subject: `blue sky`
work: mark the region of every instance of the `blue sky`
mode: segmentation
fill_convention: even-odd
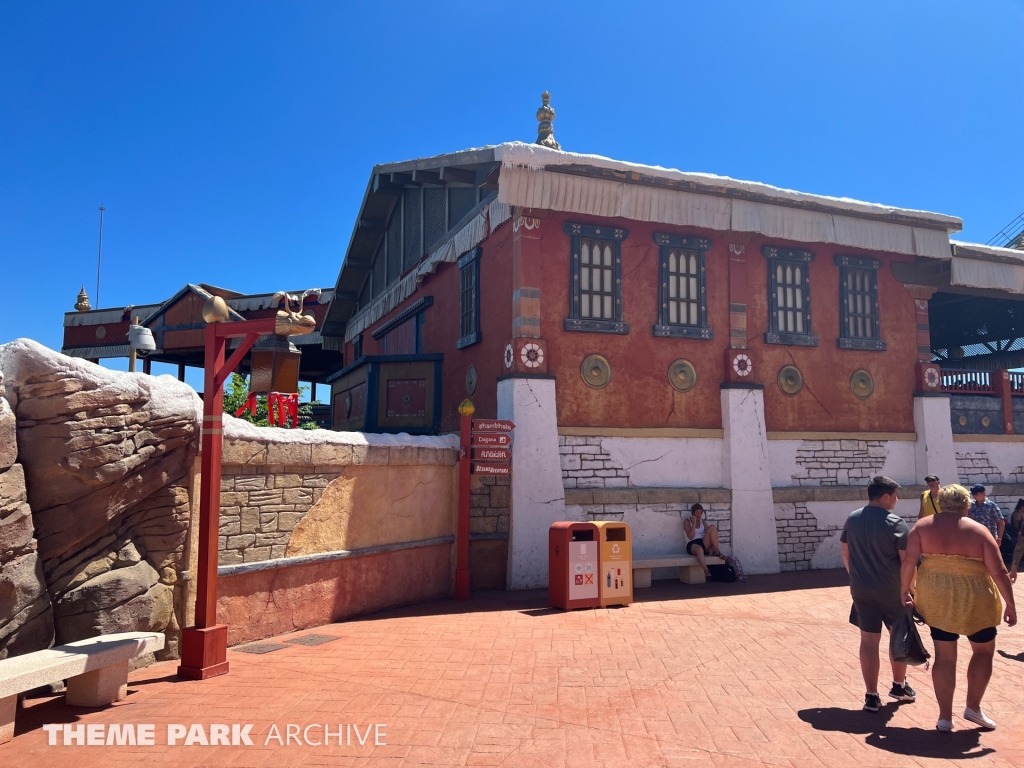
[[[536,136],[535,111],[544,88],[552,93],[557,138],[566,149],[962,216],[962,238],[984,242],[1024,209],[1024,65],[1024,2],[779,2],[377,3],[304,2],[188,3],[4,3],[0,11],[0,269],[9,298],[0,304],[0,342],[26,335],[59,349],[62,319],[83,283],[95,302],[98,205],[106,206],[101,305],[160,302],[187,282],[207,282],[246,292],[333,285],[373,164]]]

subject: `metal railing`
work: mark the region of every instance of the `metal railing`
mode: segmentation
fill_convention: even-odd
[[[941,375],[943,392],[956,393],[993,394],[997,393],[994,385],[992,371],[982,370],[943,370]]]

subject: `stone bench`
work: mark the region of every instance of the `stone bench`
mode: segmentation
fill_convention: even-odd
[[[46,685],[67,680],[66,703],[71,706],[90,707],[101,707],[123,699],[127,693],[127,680],[130,660],[164,649],[165,637],[162,633],[148,632],[129,632],[101,636],[0,660],[0,745],[13,740],[18,694]]]
[[[700,566],[695,556],[683,554],[668,554],[632,560],[633,588],[647,588],[651,586],[651,572],[653,568],[674,567],[679,567],[679,580],[684,583],[691,584],[702,584],[706,581],[703,570]],[[705,564],[709,565],[718,564],[724,564],[724,560],[717,557],[705,557]]]

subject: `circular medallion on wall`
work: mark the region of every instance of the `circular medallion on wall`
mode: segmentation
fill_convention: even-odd
[[[804,384],[801,372],[795,365],[785,365],[779,371],[777,379],[780,390],[785,394],[789,396],[794,396],[802,390]]]
[[[957,420],[960,427],[966,427],[968,422],[966,415],[960,415]]]
[[[512,344],[508,343],[504,351],[504,364],[506,369],[510,369],[512,367],[514,360],[514,352]]]
[[[986,428],[990,427],[991,423],[991,421],[990,417],[986,415],[986,416],[982,417],[981,421],[982,427]]]
[[[866,399],[872,395],[874,387],[873,380],[869,372],[863,369],[858,369],[852,375],[850,379],[851,390],[856,397],[860,399]]]
[[[612,374],[610,363],[602,355],[594,353],[585,357],[581,365],[581,375],[586,384],[591,387],[597,389],[605,387],[610,381]]]
[[[677,390],[681,392],[688,392],[694,387],[697,381],[697,374],[693,365],[690,361],[683,359],[678,359],[671,364],[668,370],[668,378],[671,385]]]
[[[105,338],[106,334],[106,330],[104,326],[101,325],[96,327],[95,331],[95,335],[97,339],[101,339]]]
[[[352,406],[352,399],[350,391],[346,396],[344,402],[344,409],[345,417],[348,418],[351,416]]]
[[[924,378],[926,386],[933,389],[938,388],[940,384],[940,376],[939,371],[935,368],[927,368],[925,371]]]
[[[751,359],[748,355],[740,353],[733,358],[732,368],[736,375],[743,377],[748,376],[752,370],[752,363]]]
[[[477,372],[474,365],[470,365],[466,373],[466,377],[465,381],[466,391],[468,395],[474,395],[477,384]]]
[[[523,364],[528,368],[538,368],[543,362],[544,358],[543,349],[538,345],[534,343],[528,343],[523,345],[520,352],[520,357]]]

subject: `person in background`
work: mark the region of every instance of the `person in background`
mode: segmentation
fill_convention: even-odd
[[[1019,542],[1024,521],[1024,499],[1019,499],[1010,517],[1005,526],[1003,538],[1000,543],[1000,550],[1005,564],[1008,570],[1014,570],[1014,566],[1020,562],[1019,558],[1014,562],[1013,554]]]
[[[1011,525],[1015,525],[1018,535],[1017,543],[1011,556],[1010,573],[1011,582],[1015,584],[1017,577],[1018,567],[1024,557],[1024,499],[1020,499],[1011,518]]]
[[[868,487],[869,505],[850,513],[840,537],[843,560],[850,577],[850,589],[853,602],[849,622],[860,629],[859,659],[866,688],[864,710],[876,713],[881,707],[881,699],[878,692],[879,648],[883,623],[891,631],[893,624],[904,612],[900,597],[900,577],[909,531],[906,522],[892,511],[898,502],[899,484],[887,477],[878,476],[872,479]],[[893,661],[890,651],[893,684],[888,696],[900,701],[914,702],[916,693],[906,680],[907,664]]]
[[[970,493],[974,501],[970,506],[968,517],[984,526],[990,531],[998,546],[1002,539],[1005,526],[1005,521],[998,505],[987,499],[985,486],[981,483],[972,485]]]
[[[928,489],[921,494],[921,503],[919,513],[919,520],[939,512],[937,498],[940,488],[940,482],[938,476],[934,475],[929,475],[924,478]]]
[[[704,508],[700,503],[694,503],[691,508],[691,516],[683,521],[684,531],[688,541],[686,545],[686,553],[695,556],[704,571],[705,578],[710,580],[711,576],[705,562],[705,556],[722,557],[717,527],[704,521]]]
[[[954,484],[941,489],[938,499],[942,513],[918,521],[909,535],[901,576],[902,603],[906,606],[915,609],[929,626],[935,649],[935,661],[932,669],[933,685],[939,708],[938,731],[953,731],[952,704],[956,684],[957,642],[960,634],[967,635],[973,654],[967,670],[968,688],[964,719],[988,729],[994,729],[997,724],[982,711],[981,701],[991,677],[997,627],[1003,618],[1011,628],[1016,622],[1015,603],[1011,584],[995,541],[985,527],[966,516],[970,500],[965,487]],[[1000,593],[1005,601],[1005,613],[1000,600]]]

